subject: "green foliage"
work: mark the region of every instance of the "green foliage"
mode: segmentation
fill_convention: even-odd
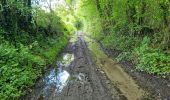
[[[27,30],[31,25],[31,11],[32,13],[31,4],[31,0],[23,1],[25,0],[4,0],[0,2],[1,7],[2,5],[2,10],[0,12],[0,26],[4,28],[6,32],[7,31],[11,33],[11,34],[15,35],[16,32],[17,34],[18,29]]]
[[[130,60],[128,61],[132,60],[132,56],[131,52],[123,52],[119,54],[117,58],[116,56],[116,60],[119,62],[126,60]]]
[[[102,21],[100,17],[98,12],[97,11],[96,7],[95,5],[94,7],[95,3],[96,2],[87,0],[82,0],[78,6],[78,10],[77,13],[76,13],[82,22],[83,24],[83,29],[86,33],[88,35],[99,40],[101,39],[103,34],[102,32],[102,28],[101,21]]]
[[[170,6],[169,8],[170,1],[166,0],[158,0],[160,1],[154,0],[114,0],[83,0],[78,5],[79,9],[78,14],[83,17],[84,21],[84,31],[89,35],[102,43],[106,49],[107,48],[116,49],[123,52],[117,57],[118,61],[126,60],[130,60],[137,64],[137,68],[141,70],[145,71],[149,73],[159,74],[163,75],[164,74],[168,75],[170,72],[170,66],[169,62],[170,56],[170,39],[169,22],[170,12],[169,14]]]
[[[134,47],[138,46],[140,43],[140,39],[136,37],[126,36],[122,35],[118,35],[114,33],[110,34],[112,35],[105,36],[103,40],[101,41],[107,49],[108,47],[113,49],[116,48],[119,50],[127,52],[133,51]]]
[[[74,25],[77,29],[78,30],[82,29],[83,25],[83,24],[80,20],[76,20],[75,25]]]
[[[56,59],[56,57],[59,53],[64,47],[67,43],[68,41],[68,34],[66,34],[59,38],[58,37],[48,38],[49,39],[43,41],[43,43],[39,43],[39,41],[36,41],[29,45],[30,46],[25,46],[21,44],[18,45],[17,48],[6,41],[1,37],[2,38],[0,46],[0,70],[1,74],[0,81],[0,98],[1,100],[10,99],[15,99],[19,97],[25,93],[25,89],[33,85],[34,85],[35,80],[40,76],[41,76],[45,66],[48,64],[52,64]],[[3,44],[2,42],[3,40]]]
[[[146,37],[145,37],[142,42],[140,47],[139,47],[135,50],[138,55],[139,59],[138,65],[137,68],[141,70],[146,71],[150,73],[165,75],[169,73],[170,71],[170,55],[169,55],[162,53],[163,52],[159,49],[156,49],[149,47],[150,39]]]
[[[43,11],[45,10],[38,9],[36,14],[37,15],[33,17],[36,19],[37,23],[37,25],[42,27],[49,30],[47,31],[49,32],[51,32],[46,34],[49,34],[50,36],[50,33],[53,34],[55,33],[59,33],[63,32],[65,27],[63,21],[62,23],[60,16],[59,18],[56,12],[51,12],[51,13]]]
[[[68,37],[66,36],[62,36],[64,37],[57,38],[57,41],[56,39],[56,38],[55,38],[49,41],[55,41],[50,43],[51,47],[49,50],[46,50],[48,51],[43,53],[43,54],[46,59],[48,63],[53,63],[56,59],[57,56],[59,56],[55,54],[59,54],[59,53],[61,50],[62,49],[65,47],[68,42]]]
[[[73,5],[73,2],[76,0],[65,0],[68,5]]]
[[[56,12],[46,12],[40,9],[36,8],[35,9],[31,8],[30,0],[23,1],[13,0],[4,0],[4,2],[0,2],[2,9],[0,7],[0,64],[0,100],[17,100],[20,96],[24,95],[28,88],[34,85],[37,78],[41,76],[43,72],[47,65],[51,64],[55,61],[57,56],[61,50],[65,47],[68,42],[68,36],[70,35],[70,31],[74,30],[71,25],[66,25],[58,15]]]
[[[29,86],[32,86],[36,78],[41,75],[41,70],[45,64],[45,60],[41,58],[38,56],[31,54],[31,53],[28,48],[22,45],[20,45],[20,48],[16,48],[8,43],[4,43],[0,44],[0,65],[0,70],[1,74],[0,81],[0,99],[7,99],[19,97],[22,93],[23,95],[23,89],[24,89]]]

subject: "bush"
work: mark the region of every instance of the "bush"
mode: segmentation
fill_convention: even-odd
[[[48,13],[40,9],[36,9],[28,7],[25,7],[24,3],[29,3],[27,1],[21,2],[13,0],[12,2],[10,1],[3,5],[5,8],[9,8],[6,12],[6,17],[3,17],[3,14],[0,15],[4,19],[0,19],[0,77],[0,100],[17,100],[20,96],[24,94],[26,89],[34,84],[37,78],[41,76],[44,69],[47,64],[51,64],[55,61],[56,57],[59,53],[66,45],[68,41],[67,37],[70,30],[72,31],[74,30],[73,26],[67,26],[61,19],[56,12],[50,13],[49,11]],[[14,7],[16,9],[11,9]]]
[[[0,65],[0,70],[1,74],[0,81],[0,100],[14,98],[19,97],[22,93],[23,95],[23,89],[24,89],[29,86],[33,85],[33,83],[37,77],[41,75],[41,70],[45,64],[45,61],[41,58],[35,55],[31,54],[31,53],[28,48],[23,46],[24,45],[20,45],[20,48],[17,49],[13,46],[8,43],[2,43],[4,44],[0,44]]]
[[[26,89],[34,84],[37,78],[41,76],[45,66],[48,64],[52,64],[56,59],[56,57],[59,53],[64,47],[67,43],[68,41],[67,36],[68,38],[68,34],[65,34],[65,35],[58,37],[57,36],[52,38],[52,37],[47,39],[47,38],[40,42],[41,41],[35,41],[31,44],[27,46],[22,45],[24,44],[18,43],[17,47],[14,46],[8,42],[3,39],[3,37],[0,37],[1,38],[0,43],[0,89],[0,100],[15,99],[19,98],[21,95],[25,94],[25,89]]]
[[[140,39],[136,37],[128,36],[121,35],[117,35],[114,33],[110,34],[112,35],[108,35],[102,40],[102,44],[103,43],[105,47],[113,48],[117,48],[117,49],[122,51],[129,52],[133,51],[134,48],[140,44]]]
[[[169,73],[170,73],[170,55],[167,55],[163,53],[164,52],[158,49],[149,47],[150,41],[150,39],[146,37],[145,37],[142,42],[140,47],[139,47],[135,50],[138,55],[139,63],[138,61],[138,66],[137,68],[143,71],[147,71],[148,73],[159,74],[163,75]]]
[[[68,42],[67,36],[63,36],[63,37],[51,39],[50,49],[48,49],[45,53],[44,51],[43,55],[49,64],[50,63],[51,63],[55,61],[57,56],[58,56],[57,53],[58,55],[62,48],[63,49],[65,47]]]
[[[78,30],[82,29],[83,25],[83,23],[79,20],[81,19],[77,19],[75,22],[75,25],[74,25],[77,29]]]
[[[129,62],[132,58],[132,53],[130,52],[123,52],[119,54],[116,58],[117,61],[120,62],[124,60],[129,60]]]
[[[122,53],[118,55],[117,60],[119,62],[126,59],[127,60],[131,60],[136,64],[137,62],[137,69],[140,69],[141,71],[145,71],[149,73],[161,75],[164,75],[170,73],[170,55],[166,54],[160,49],[149,47],[149,46],[151,43],[151,41],[149,37],[147,37],[143,38],[142,42],[139,42],[142,40],[135,37],[119,36],[119,37],[113,34],[109,36],[106,36],[102,41],[102,42],[106,48],[115,48],[122,51]]]

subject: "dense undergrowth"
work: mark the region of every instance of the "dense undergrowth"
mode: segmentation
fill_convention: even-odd
[[[59,37],[55,37],[51,38],[41,41],[41,43],[40,45],[40,41],[36,41],[31,44],[27,46],[25,46],[22,44],[18,44],[18,46],[16,47],[7,41],[1,39],[0,50],[0,59],[1,57],[0,64],[0,69],[1,73],[0,82],[0,91],[1,89],[0,95],[0,99],[6,99],[17,98],[24,94],[27,91],[25,91],[28,87],[33,86],[37,78],[41,76],[46,66],[53,63],[56,59],[57,54],[62,50],[67,43],[67,39],[66,37],[62,37],[58,38]]]
[[[1,0],[0,3],[0,100],[4,100],[19,99],[20,96],[24,95],[28,87],[33,86],[37,78],[41,76],[46,66],[53,63],[61,50],[65,47],[68,42],[68,38],[75,29],[82,29],[88,34],[86,34],[104,45],[105,48],[116,49],[122,52],[116,59],[119,61],[126,60],[131,60],[135,64],[137,69],[153,74],[164,76],[168,76],[170,72],[170,28],[169,30],[170,22],[169,18],[170,16],[170,2],[167,0],[96,0],[66,0],[65,7],[60,5],[58,9],[53,8],[52,0],[43,1],[46,10],[42,10],[38,2],[41,0]]]
[[[78,15],[82,16],[81,18],[84,25],[84,29],[87,33],[89,35],[97,40],[103,44],[105,48],[108,48],[113,50],[116,49],[122,52],[116,59],[119,61],[125,60],[129,60],[133,62],[138,70],[144,71],[148,73],[153,74],[164,76],[168,76],[170,72],[170,40],[169,21],[170,23],[169,16],[170,16],[169,11],[169,6],[170,2],[166,0],[153,1],[151,0],[108,0],[83,0],[78,3],[79,10],[77,11]]]
[[[40,77],[45,70],[47,66],[55,62],[57,56],[60,52],[68,43],[69,37],[74,30],[73,26],[69,24],[65,24],[54,9],[48,8],[50,11],[48,12],[42,9],[37,6],[31,8],[31,0],[26,1],[8,0],[0,1],[0,39],[0,100],[14,100],[18,99],[25,94],[28,88],[34,85],[38,77]]]

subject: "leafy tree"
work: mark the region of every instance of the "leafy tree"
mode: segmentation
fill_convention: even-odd
[[[111,0],[82,0],[79,4],[79,9],[78,13],[85,19],[84,23],[85,31],[89,34],[94,38],[95,38],[99,41],[107,48],[118,49],[124,52],[118,58],[127,58],[127,56],[133,60],[139,65],[139,69],[144,70],[150,73],[154,73],[158,74],[169,73],[170,71],[169,61],[165,58],[169,59],[170,51],[170,28],[169,30],[170,23],[169,19],[170,15],[169,10],[170,12],[170,1],[168,0]],[[146,37],[150,39],[150,41],[147,45],[143,43]],[[157,56],[158,53],[162,56]],[[148,63],[142,63],[146,61]],[[160,61],[159,63],[158,58]],[[85,15],[82,14],[85,13]],[[135,60],[138,59],[138,61]]]

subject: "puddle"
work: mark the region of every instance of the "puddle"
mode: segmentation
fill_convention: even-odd
[[[47,69],[50,71],[47,71],[43,77],[38,81],[33,89],[30,94],[27,95],[23,98],[20,100],[50,100],[51,97],[55,97],[56,95],[60,95],[64,89],[69,83],[70,82],[79,82],[83,84],[86,82],[87,78],[84,73],[79,73],[75,75],[71,75],[67,70],[72,62],[74,61],[74,55],[69,53],[64,53],[66,54],[63,54],[62,58],[57,61],[55,66],[53,68]]]
[[[140,89],[140,88],[130,76],[122,69],[120,65],[119,65],[114,61],[106,55],[104,53],[100,48],[100,47],[97,43],[93,42],[89,42],[89,48],[92,53],[93,57],[94,60],[95,58],[96,65],[97,65],[104,71],[107,76],[116,87],[118,87],[118,88],[122,93],[128,100],[140,100],[145,94],[146,96],[146,92],[144,90]],[[86,41],[93,41],[91,40],[87,37],[86,36]]]
[[[49,100],[49,97],[52,97],[53,95],[60,94],[64,88],[66,85],[67,87],[67,85],[69,81],[71,76],[67,70],[66,70],[74,59],[74,55],[73,54],[65,53],[60,60],[56,62],[56,64],[53,68],[47,69],[50,71],[47,71],[43,77],[37,82],[33,90],[31,90],[31,93],[25,96],[22,100]]]
[[[68,53],[64,54],[61,60],[57,61],[56,65],[57,69],[55,68],[54,68],[51,70],[50,70],[49,74],[45,75],[45,78],[43,79],[45,83],[45,87],[43,91],[44,96],[45,95],[49,95],[48,91],[52,88],[51,87],[55,88],[55,92],[58,93],[62,92],[62,90],[67,84],[69,80],[68,80],[70,76],[69,71],[68,73],[65,69],[66,67],[70,67],[69,66],[74,59],[74,55],[73,54],[69,54]]]
[[[46,95],[51,95],[47,92],[52,88],[55,88],[55,92],[58,93],[62,92],[62,90],[67,84],[69,80],[68,80],[70,76],[69,71],[68,73],[65,69],[66,67],[70,67],[69,66],[74,59],[74,55],[73,54],[69,54],[67,53],[65,54],[64,54],[61,60],[57,61],[56,65],[58,67],[56,68],[58,69],[54,68],[50,71],[48,75],[46,75],[44,79],[43,79],[45,83],[45,87],[43,91],[43,94]]]
[[[67,54],[63,55],[63,56],[62,60],[57,62],[57,66],[61,68],[62,67],[69,67],[69,66],[74,59],[74,55],[72,54]],[[60,70],[60,69],[59,68],[59,70]]]
[[[64,87],[65,86],[66,86],[68,82],[68,77],[69,79],[70,75],[66,70],[62,70],[59,72],[58,72],[54,69],[52,70],[51,70],[49,75],[45,77],[45,80],[44,78],[46,85],[45,83],[46,87],[44,89],[44,93],[48,95],[47,91],[48,93],[48,91],[51,87],[55,87],[56,88],[55,91],[57,92],[61,92]]]

